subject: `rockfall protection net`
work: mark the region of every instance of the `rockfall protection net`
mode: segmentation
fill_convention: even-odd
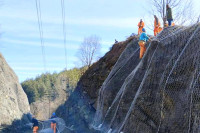
[[[97,112],[94,121],[93,125],[96,129],[106,133],[160,133],[200,133],[200,23],[189,27],[181,27],[175,26],[166,28],[155,38],[153,40],[147,50],[142,60],[138,59],[139,53],[138,44],[134,40],[126,48],[113,68],[113,69],[103,84],[99,93]],[[132,48],[132,54],[130,51]]]

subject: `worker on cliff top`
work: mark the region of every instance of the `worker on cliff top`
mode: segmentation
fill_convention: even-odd
[[[56,133],[56,123],[55,118],[57,118],[56,114],[57,113],[53,112],[51,118],[50,117],[51,121],[51,128],[54,132],[55,133]]]
[[[164,25],[164,27],[168,27],[168,23],[166,22]],[[172,21],[171,26],[175,26],[175,23],[173,22]]]
[[[139,58],[141,59],[143,56],[146,50],[145,43],[146,45],[146,41],[150,40],[146,33],[145,34],[146,31],[143,27],[142,32],[141,36],[140,34],[138,45],[139,43],[140,49],[140,54]]]
[[[33,128],[32,126],[33,132],[33,133],[37,133],[37,132],[39,128],[38,125],[39,127],[38,121],[33,114],[32,118]]]
[[[167,15],[166,18],[167,16],[168,26],[171,26],[173,19],[172,14],[172,10],[168,4],[166,6],[166,13]]]
[[[143,29],[145,25],[143,21],[142,20],[141,18],[140,21],[138,24],[138,34],[139,36],[142,32],[142,28]]]
[[[162,28],[160,23],[156,15],[154,15],[154,20],[155,18],[154,23],[154,36],[156,36],[161,30],[162,32]]]
[[[118,43],[118,42],[115,38],[115,44]]]

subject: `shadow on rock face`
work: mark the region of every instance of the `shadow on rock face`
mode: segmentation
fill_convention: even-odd
[[[73,132],[78,132],[76,133],[83,132],[91,133],[93,132],[89,126],[92,121],[96,110],[89,104],[88,99],[81,91],[80,88],[78,89],[76,89],[65,104],[60,106],[56,111],[56,114],[62,118],[63,118],[65,122],[67,127],[71,128],[75,131],[70,131]]]
[[[24,114],[20,120],[16,120],[12,122],[12,125],[1,125],[1,129],[3,130],[0,130],[1,133],[29,133],[29,132],[31,133],[32,131],[31,126],[32,126],[31,122],[31,118],[29,112],[28,114]]]

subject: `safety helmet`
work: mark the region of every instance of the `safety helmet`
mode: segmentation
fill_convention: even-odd
[[[57,114],[54,112],[51,114],[54,116]]]
[[[146,32],[145,28],[143,28],[142,31],[145,32]]]

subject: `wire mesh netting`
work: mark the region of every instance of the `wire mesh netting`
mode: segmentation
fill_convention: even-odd
[[[103,84],[99,93],[98,105],[96,114],[93,125],[97,129],[103,132],[112,133],[118,133],[122,132],[127,133],[190,133],[196,133],[200,132],[200,90],[200,30],[200,23],[189,27],[182,27],[176,26],[165,28],[158,36],[153,39],[146,52],[142,60],[139,60],[139,47],[136,40],[133,40],[127,47],[120,57],[120,58]],[[131,48],[133,52],[129,52]]]

